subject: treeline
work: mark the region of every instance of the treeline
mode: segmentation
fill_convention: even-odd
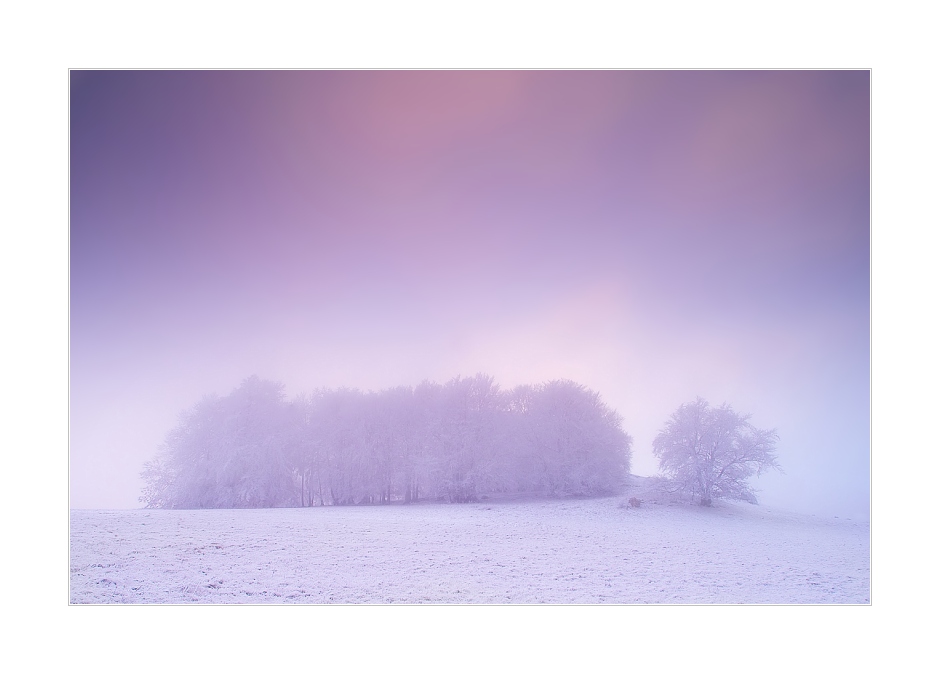
[[[601,401],[598,394],[570,381],[556,381],[504,391],[487,375],[454,379],[442,385],[431,382],[373,392],[346,389],[321,390],[286,401],[283,384],[251,377],[226,397],[208,396],[183,415],[142,475],[146,486],[140,501],[153,508],[222,508],[405,503],[429,498],[468,503],[483,495],[510,492],[534,492],[546,495],[593,495],[617,491],[629,471],[632,439],[621,429],[621,417]]]

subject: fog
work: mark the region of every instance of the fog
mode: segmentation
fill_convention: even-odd
[[[674,409],[698,396],[752,414],[755,426],[778,429],[780,473],[756,481],[764,504],[830,515],[867,517],[869,502],[869,83],[868,72],[573,72],[158,72],[72,72],[70,98],[70,501],[73,508],[139,508],[140,472],[184,411],[208,393],[228,394],[249,374],[283,382],[289,396],[323,386],[376,390],[485,372],[506,388],[568,378],[599,392],[633,438],[633,473],[656,474],[651,442]]]

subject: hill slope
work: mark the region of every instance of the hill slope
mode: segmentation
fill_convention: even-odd
[[[622,507],[623,496],[597,499],[505,502],[462,505],[437,504],[289,509],[169,511],[163,510],[71,511],[71,568],[70,601],[74,603],[620,603],[869,603],[869,523],[780,513],[758,505],[721,503],[715,508],[645,502],[638,508]]]

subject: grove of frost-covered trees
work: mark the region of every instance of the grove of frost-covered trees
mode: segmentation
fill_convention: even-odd
[[[489,494],[527,492],[548,495],[594,495],[617,491],[629,471],[632,440],[622,429],[620,416],[601,401],[598,394],[570,381],[556,381],[504,391],[487,375],[454,379],[442,385],[431,382],[373,392],[346,389],[322,390],[287,401],[282,384],[251,377],[226,397],[208,396],[184,414],[142,474],[145,484],[141,501],[148,507],[177,508],[222,508],[405,503],[432,498],[465,503]]]

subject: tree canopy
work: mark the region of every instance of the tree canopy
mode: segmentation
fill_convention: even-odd
[[[659,460],[660,469],[678,490],[698,499],[702,505],[711,505],[713,498],[735,499],[756,502],[756,496],[747,479],[769,469],[780,470],[775,452],[778,436],[775,430],[760,430],[749,423],[750,415],[738,415],[727,403],[714,409],[703,399],[699,398],[694,402],[681,405],[653,441],[653,453]]]
[[[570,381],[556,381],[504,391],[488,376],[480,374],[467,378],[458,377],[442,385],[431,382],[373,392],[345,389],[322,389],[286,401],[283,384],[250,377],[226,397],[208,396],[182,415],[153,460],[144,465],[142,502],[148,507],[213,508],[295,506],[406,502],[430,498],[466,503],[483,495],[510,492],[537,492],[549,495],[592,495],[617,491],[629,471],[632,440],[622,429],[620,416],[602,402],[598,394]]]

